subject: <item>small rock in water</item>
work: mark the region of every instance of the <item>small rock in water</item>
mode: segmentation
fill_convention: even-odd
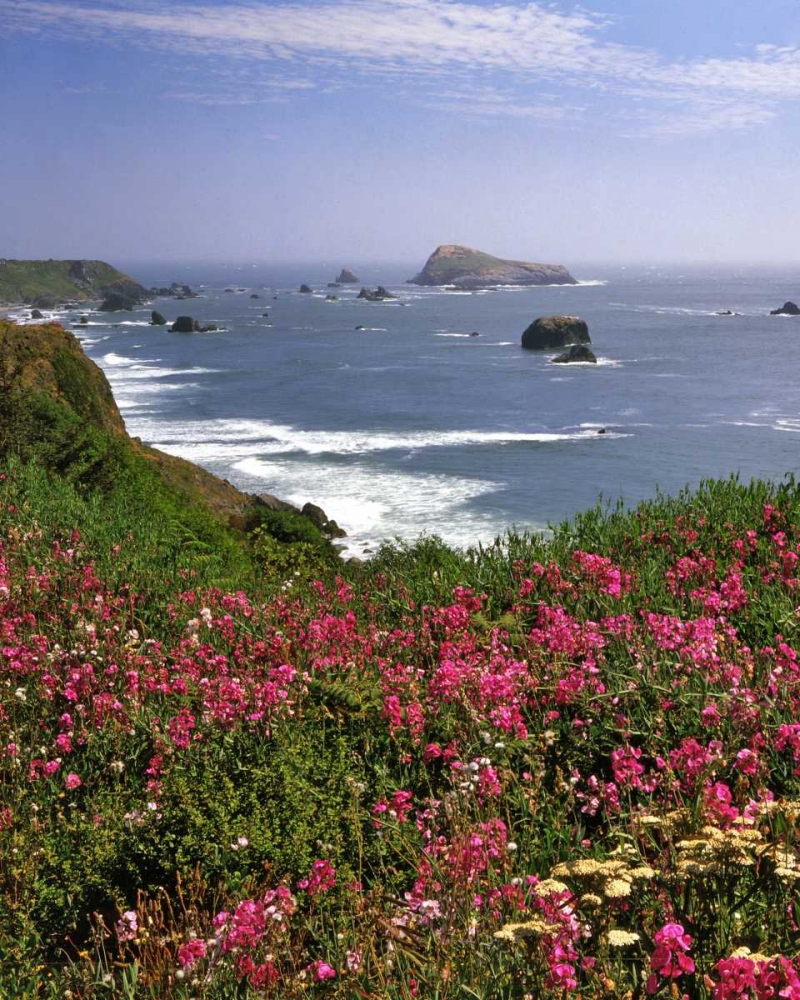
[[[312,294],[312,289],[308,284],[302,283],[298,291],[303,294]]]
[[[770,315],[787,315],[796,316],[800,315],[800,307],[795,303],[791,301],[786,301],[783,306],[770,312]]]

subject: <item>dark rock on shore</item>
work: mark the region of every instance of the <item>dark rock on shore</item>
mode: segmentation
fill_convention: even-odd
[[[302,283],[298,291],[303,294],[312,294],[313,290],[308,284]]]
[[[32,299],[31,304],[34,307],[40,309],[53,309],[59,304],[59,300],[58,296],[49,294],[41,294]]]
[[[259,494],[256,498],[259,504],[266,507],[271,510],[276,511],[293,511],[300,514],[300,510],[294,505],[269,494]]]
[[[377,302],[396,298],[398,297],[388,292],[386,288],[382,286],[378,286],[374,291],[363,286],[357,298],[372,302]]]
[[[31,312],[30,317],[32,319],[43,319],[43,314],[38,308],[34,308]]]
[[[137,305],[139,300],[122,293],[112,293],[106,297],[98,307],[98,311],[103,312],[132,311]]]
[[[584,320],[574,316],[551,316],[538,318],[532,322],[522,334],[521,345],[524,349],[537,350],[544,350],[565,347],[575,344],[586,344],[591,343],[587,325]]]
[[[345,537],[346,533],[339,527],[337,523],[329,518],[323,509],[316,505],[310,502],[305,504],[300,512],[306,517],[324,534],[329,537]]]
[[[458,290],[472,290],[507,285],[578,284],[564,266],[501,259],[477,250],[458,245],[441,245],[431,255],[420,273],[407,283],[427,286],[438,285],[449,285]]]
[[[337,283],[342,284],[356,284],[360,282],[360,279],[350,270],[346,268],[343,268],[336,280]]]
[[[770,315],[783,315],[796,316],[800,315],[800,307],[795,303],[791,301],[787,301],[783,306],[770,312]]]
[[[150,324],[153,325],[164,326],[167,322],[164,316],[160,312],[153,310],[151,313],[151,317]]]
[[[597,359],[594,353],[584,344],[578,344],[572,346],[569,351],[552,359],[554,363],[559,363],[559,364],[587,362],[597,364]]]

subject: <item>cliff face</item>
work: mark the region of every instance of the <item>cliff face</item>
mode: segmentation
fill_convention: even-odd
[[[0,259],[0,302],[17,303],[32,303],[43,297],[57,301],[103,299],[116,293],[136,302],[145,301],[149,296],[148,290],[134,280],[105,262],[88,260],[22,260]]]
[[[429,258],[421,272],[407,283],[427,286],[436,285],[448,285],[467,290],[486,288],[502,285],[515,285],[578,284],[565,267],[558,265],[524,262],[497,258],[481,251],[458,245],[440,245]]]

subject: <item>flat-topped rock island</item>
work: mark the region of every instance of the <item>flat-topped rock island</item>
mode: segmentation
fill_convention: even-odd
[[[458,289],[470,291],[506,285],[515,286],[565,284],[579,284],[563,265],[536,263],[502,259],[464,246],[446,244],[440,246],[431,254],[422,270],[406,283],[424,286],[448,285]]]

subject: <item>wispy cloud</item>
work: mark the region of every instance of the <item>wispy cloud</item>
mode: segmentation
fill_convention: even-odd
[[[426,102],[444,110],[473,115],[503,115],[555,123],[580,117],[587,102],[566,100],[559,106],[537,96],[536,87],[555,84],[581,92],[616,96],[621,100],[647,102],[647,112],[641,113],[643,130],[666,136],[718,129],[751,127],[773,118],[781,102],[800,100],[800,48],[760,43],[747,56],[668,61],[653,50],[613,42],[613,21],[603,14],[579,10],[565,13],[550,4],[509,2],[488,5],[456,0],[331,0],[313,3],[240,1],[229,4],[186,4],[173,0],[0,0],[0,32],[16,30],[105,39],[122,37],[178,51],[270,64],[284,73],[284,86],[264,80],[262,100],[309,85],[296,76],[315,75],[321,89],[345,78],[351,87],[376,76],[412,75],[422,81],[452,80],[462,85],[448,95],[429,87]],[[245,90],[228,95],[190,89],[175,96],[205,103],[255,102],[258,95]],[[503,91],[489,88],[487,78],[500,75],[507,84]],[[464,85],[480,88],[470,99]]]

